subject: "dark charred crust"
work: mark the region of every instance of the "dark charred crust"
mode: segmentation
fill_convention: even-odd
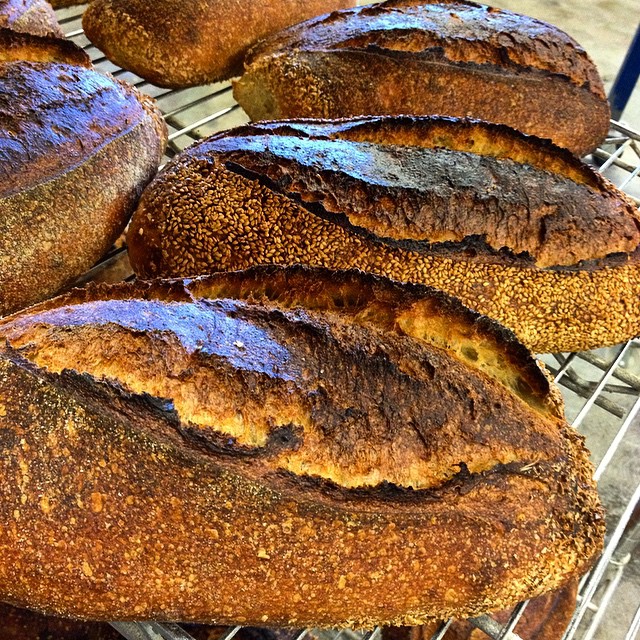
[[[553,463],[530,464],[524,461],[504,465],[500,463],[488,471],[471,474],[462,461],[459,466],[459,471],[451,479],[434,489],[415,489],[408,487],[402,487],[385,481],[376,486],[345,489],[329,480],[315,476],[301,476],[282,471],[267,474],[264,480],[276,486],[286,487],[287,492],[303,494],[307,492],[318,494],[316,499],[325,499],[335,503],[357,505],[359,501],[367,505],[374,504],[379,508],[404,506],[408,507],[441,502],[454,496],[463,496],[483,486],[506,487],[505,479],[514,475],[544,482],[545,474],[551,473]]]
[[[501,157],[509,157],[510,149],[520,147],[529,156],[522,160],[542,169],[575,176],[574,179],[596,188],[602,188],[606,184],[603,176],[566,149],[554,144],[551,140],[529,135],[505,124],[488,122],[472,118],[440,115],[417,115],[400,114],[391,116],[385,115],[328,119],[318,118],[294,118],[283,120],[269,120],[241,125],[231,131],[221,131],[202,141],[197,142],[188,149],[195,153],[199,146],[208,146],[216,140],[227,138],[231,135],[238,137],[279,135],[321,140],[350,140],[356,142],[370,142],[383,145],[391,144],[429,147],[429,134],[434,130],[443,129],[450,133],[452,142],[465,140],[481,133],[494,140],[495,152]]]
[[[394,169],[380,166],[380,159],[386,156],[392,168],[396,147],[372,146],[362,145],[353,148],[354,159],[362,154],[380,169],[375,176],[367,174],[367,169],[334,167],[335,157],[323,164],[323,149],[330,150],[338,126],[329,123],[324,143],[320,123],[310,124],[311,131],[299,131],[304,137],[318,142],[292,159],[278,151],[279,138],[286,141],[290,129],[294,138],[301,136],[293,124],[285,123],[278,127],[273,148],[268,140],[259,152],[251,150],[245,141],[263,137],[262,126],[246,127],[209,139],[185,154],[191,159],[216,158],[229,170],[292,200],[302,208],[371,242],[406,251],[466,261],[476,260],[526,268],[566,267],[589,270],[618,263],[613,254],[622,252],[614,250],[607,254],[598,237],[616,235],[625,249],[640,236],[635,208],[600,178],[591,179],[591,171],[579,170],[568,160],[566,164],[591,183],[589,188],[566,178],[507,160],[488,157],[476,158],[473,154],[430,150],[414,158],[405,147],[397,147],[411,175],[420,175],[419,187],[400,181]],[[486,229],[486,233],[470,231],[465,239],[437,241],[400,236],[413,234],[424,223],[424,234],[450,234],[459,228]],[[475,227],[460,211],[465,211],[474,206],[483,222]],[[521,219],[522,228],[507,231],[500,226],[513,217]],[[466,167],[461,175],[450,176],[446,170],[453,165]],[[431,119],[439,125],[459,129],[456,121]],[[393,120],[386,128],[402,130],[406,123]],[[501,186],[501,198],[491,195],[494,182]],[[354,123],[345,137],[352,139],[359,126]],[[353,158],[344,156],[344,167],[352,167]],[[467,122],[468,126],[485,129],[485,125]],[[581,239],[583,234],[592,236],[590,243]],[[361,226],[351,222],[354,216],[362,221]],[[379,204],[391,198],[393,206]],[[585,226],[584,219],[594,220],[593,225]],[[384,231],[396,233],[398,237],[388,237]],[[566,238],[572,235],[577,239],[568,244]],[[561,152],[558,157],[561,162],[567,160]],[[544,197],[535,198],[537,192],[544,193]],[[431,212],[422,219],[424,210]],[[522,136],[520,142],[531,142]]]
[[[213,429],[204,429],[200,426],[194,426],[187,424],[178,427],[184,438],[207,453],[234,458],[243,457],[253,460],[278,454],[288,450],[296,451],[303,442],[303,429],[299,426],[292,424],[278,426],[269,432],[266,444],[261,447],[249,446],[240,442],[232,436],[223,434]]]
[[[0,359],[8,362],[20,379],[30,380],[36,385],[51,390],[55,397],[65,398],[73,406],[83,407],[90,415],[98,417],[95,427],[108,433],[112,424],[122,425],[130,438],[141,439],[145,446],[160,447],[166,455],[174,457],[189,468],[207,464],[216,476],[222,471],[243,476],[284,496],[304,496],[305,501],[311,499],[334,505],[347,505],[367,511],[378,509],[421,509],[466,495],[482,486],[508,490],[510,479],[517,476],[544,483],[557,476],[556,466],[564,462],[562,448],[559,458],[521,460],[506,464],[497,464],[489,470],[471,474],[464,462],[458,463],[456,474],[435,489],[415,489],[384,481],[374,486],[345,488],[326,478],[272,470],[269,465],[260,460],[285,448],[294,449],[302,442],[299,438],[300,429],[288,424],[272,432],[269,445],[260,450],[239,446],[230,439],[224,444],[221,435],[196,434],[194,428],[181,422],[170,400],[129,392],[115,381],[101,381],[88,374],[67,370],[59,374],[46,372],[10,347],[0,351]],[[17,438],[4,436],[5,447],[15,445]]]
[[[503,358],[518,370],[526,392],[542,400],[548,398],[550,390],[549,380],[529,351],[517,338],[514,333],[495,321],[466,307],[456,299],[441,291],[420,284],[400,283],[359,271],[340,271],[295,265],[290,267],[258,266],[243,271],[222,273],[190,280],[159,280],[109,285],[92,284],[31,308],[31,313],[38,313],[65,306],[109,299],[129,300],[132,296],[147,300],[155,299],[178,302],[187,302],[211,296],[237,298],[261,304],[266,303],[294,309],[298,307],[339,312],[348,317],[361,313],[373,304],[380,304],[397,312],[423,300],[430,300],[435,313],[468,327],[477,340],[487,340],[500,350]],[[13,323],[12,316],[0,321],[0,329]],[[369,321],[376,323],[376,316],[369,316]],[[388,328],[398,331],[399,327],[392,325]]]
[[[285,196],[310,213],[326,221],[336,225],[372,243],[421,254],[443,256],[453,260],[468,261],[492,262],[510,266],[516,266],[524,268],[535,268],[535,260],[526,252],[516,255],[507,246],[497,250],[493,248],[480,236],[472,235],[459,242],[451,241],[432,243],[422,241],[398,239],[378,236],[365,228],[354,225],[344,213],[329,213],[323,206],[321,202],[304,200],[298,193],[290,192],[287,187],[291,179],[286,177],[283,185],[261,173],[247,168],[237,161],[227,161],[224,166],[230,171],[256,182],[274,192]],[[600,261],[591,261],[598,265]]]

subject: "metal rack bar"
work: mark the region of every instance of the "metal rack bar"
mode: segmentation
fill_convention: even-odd
[[[624,357],[631,344],[630,342],[627,342],[620,351],[618,355],[610,366],[591,396],[582,408],[577,416],[572,422],[572,427],[578,427],[584,418],[590,410],[598,397],[613,374],[614,371]]]
[[[619,429],[597,467],[594,473],[594,479],[598,482],[610,462],[625,436],[630,426],[640,411],[640,396],[636,401],[624,422]]]
[[[633,512],[640,499],[640,484],[639,484],[624,511],[611,535],[610,539],[597,563],[594,567],[587,575],[582,593],[583,600],[578,606],[562,640],[570,640],[575,634],[581,621],[587,610],[587,605],[592,599],[617,546],[620,541]]]
[[[634,615],[633,620],[626,635],[624,640],[635,640],[640,632],[640,603]]]

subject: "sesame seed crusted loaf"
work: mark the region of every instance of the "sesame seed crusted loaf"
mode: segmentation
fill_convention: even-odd
[[[152,3],[145,0],[93,0],[84,13],[82,23],[86,35],[111,61],[159,86],[179,88],[224,80],[241,73],[244,56],[247,50],[260,39],[283,28],[324,12],[353,6],[354,0],[157,0]]]
[[[56,36],[62,38],[64,35],[58,22],[52,7],[46,0],[0,0],[0,27],[5,27],[20,32],[25,32],[43,36]]]
[[[557,591],[539,596],[528,603],[514,630],[518,637],[527,640],[561,640],[575,610],[577,595],[577,582],[573,582]],[[430,640],[439,627],[440,623],[410,627],[393,627],[382,629],[382,640]],[[491,637],[465,620],[455,620],[448,628],[441,640],[487,640]],[[503,624],[508,623],[512,608],[492,615],[495,620]]]
[[[595,148],[608,133],[610,112],[601,80],[593,62],[574,40],[554,26],[526,16],[470,2],[438,2],[431,4],[418,0],[388,0],[382,3],[340,11],[306,21],[265,39],[247,54],[244,76],[235,84],[234,97],[253,120],[302,117],[332,118],[368,114],[437,114],[472,117],[507,124],[524,132],[546,138],[581,155]]]
[[[559,587],[586,570],[602,546],[604,525],[586,449],[581,438],[561,419],[555,399],[540,400],[548,381],[514,337],[438,292],[421,287],[396,284],[364,274],[273,268],[196,280],[105,285],[71,293],[0,321],[0,436],[4,454],[0,459],[0,599],[46,612],[95,619],[160,619],[249,624],[370,627],[374,624],[417,624],[434,617],[473,616]],[[520,395],[510,392],[507,372],[521,376]]]
[[[125,227],[142,189],[156,172],[166,142],[166,128],[153,100],[139,93],[131,86],[93,70],[86,54],[70,42],[15,33],[5,29],[0,34],[0,43],[7,43],[0,55],[0,233],[0,316],[50,296],[91,267],[109,248]]]
[[[447,118],[396,116],[334,121],[284,121],[249,125],[216,135],[189,148],[172,161],[145,192],[132,219],[127,238],[133,270],[144,277],[181,276],[244,268],[256,264],[305,264],[335,268],[357,268],[400,280],[425,283],[458,296],[465,304],[509,326],[532,351],[575,351],[618,342],[640,333],[639,221],[635,204],[600,175],[565,150],[499,125]]]

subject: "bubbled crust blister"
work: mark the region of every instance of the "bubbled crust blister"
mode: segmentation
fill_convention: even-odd
[[[382,117],[337,121],[285,121],[255,124],[213,136],[181,153],[148,188],[132,220],[128,236],[131,264],[143,276],[184,276],[261,264],[305,264],[335,268],[358,268],[399,280],[426,283],[458,296],[467,305],[502,322],[534,351],[577,350],[614,343],[639,333],[640,309],[635,291],[640,281],[636,255],[640,234],[637,209],[630,199],[590,168],[559,148],[498,125],[444,118]],[[615,322],[602,323],[603,314],[615,316]]]
[[[583,441],[560,419],[523,401],[483,372],[465,365],[452,349],[442,349],[388,329],[385,309],[372,306],[364,324],[339,311],[358,291],[356,274],[350,287],[332,293],[333,303],[325,310],[273,304],[267,296],[246,294],[233,278],[214,281],[213,288],[236,288],[237,297],[199,298],[194,294],[209,282],[136,284],[72,294],[3,321],[1,335],[8,340],[0,358],[0,433],[7,454],[0,463],[0,483],[5,499],[0,506],[0,592],[5,599],[48,611],[100,619],[142,618],[293,625],[358,626],[417,623],[434,616],[469,615],[506,606],[560,585],[585,570],[602,543],[603,522]],[[31,545],[16,545],[17,534]]]
[[[252,119],[307,117],[340,117],[367,114],[401,113],[470,116],[506,124],[531,134],[549,138],[581,155],[593,149],[606,135],[609,124],[609,108],[598,72],[588,55],[574,40],[554,26],[529,17],[469,2],[426,3],[415,0],[390,0],[384,3],[331,13],[294,26],[259,43],[247,56],[244,75],[233,88],[235,97]]]
[[[86,56],[71,43],[21,34],[3,33],[10,45],[0,61],[0,128],[2,132],[0,174],[0,316],[51,295],[86,271],[106,252],[123,230],[143,188],[155,173],[163,152],[167,133],[162,117],[153,100],[137,92],[133,87],[93,70]]]

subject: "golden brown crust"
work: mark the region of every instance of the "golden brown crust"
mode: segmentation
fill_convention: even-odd
[[[24,32],[42,36],[54,36],[62,38],[64,36],[51,5],[45,0],[0,0],[0,27],[6,27],[19,32]]]
[[[241,73],[244,55],[247,49],[261,38],[292,24],[330,10],[354,6],[352,0],[286,0],[278,2],[252,2],[231,0],[157,0],[152,6],[145,0],[94,0],[83,14],[83,27],[87,36],[110,60],[159,86],[178,87],[189,86],[222,80]]]
[[[609,126],[609,108],[596,67],[575,41],[551,25],[521,15],[476,4],[448,2],[432,4],[390,0],[385,3],[337,12],[294,26],[261,42],[248,54],[243,77],[235,84],[234,96],[252,119],[307,117],[340,117],[367,114],[407,113],[469,116],[506,124],[530,134],[548,138],[580,155],[592,150],[605,137]]]
[[[0,194],[0,316],[51,295],[88,269],[108,249],[124,228],[143,187],[152,177],[162,156],[167,130],[153,101],[129,86],[80,66],[66,64],[22,61],[0,63],[0,82],[7,104],[1,109],[0,128],[5,133],[0,144],[2,188]]]
[[[123,286],[73,294],[3,321],[2,334],[8,341],[0,357],[0,438],[5,454],[0,460],[0,594],[6,599],[46,611],[99,619],[153,618],[282,625],[333,625],[414,624],[435,616],[471,616],[559,586],[587,567],[602,543],[603,522],[582,439],[561,420],[532,409],[486,375],[464,365],[454,354],[371,324],[354,323],[352,314],[272,305],[267,298],[201,300],[179,283],[131,285],[128,300]]]
[[[636,254],[640,232],[636,207],[622,192],[565,152],[493,124],[432,118],[390,117],[331,122],[290,121],[259,124],[225,132],[193,146],[175,159],[144,193],[127,235],[133,270],[146,277],[177,276],[246,268],[255,264],[305,264],[335,268],[357,268],[404,281],[425,283],[460,297],[465,304],[509,326],[533,351],[578,350],[617,342],[640,333],[640,304],[635,293],[640,277]],[[604,315],[616,321],[601,322]]]

